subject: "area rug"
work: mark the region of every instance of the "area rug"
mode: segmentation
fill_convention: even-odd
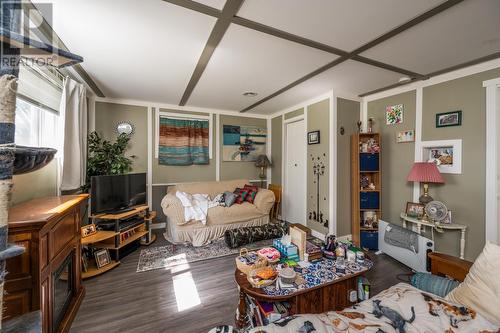
[[[144,272],[159,269],[169,269],[175,266],[204,260],[208,260],[236,254],[240,253],[240,248],[230,249],[225,243],[223,238],[215,241],[208,245],[201,247],[194,247],[190,245],[169,245],[144,249],[141,251],[136,272]],[[242,247],[250,250],[272,245],[272,240],[264,240],[249,244]]]

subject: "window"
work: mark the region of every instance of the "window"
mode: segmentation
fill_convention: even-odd
[[[15,131],[15,143],[18,145],[36,147],[42,147],[57,148],[61,144],[57,139],[59,115],[54,112],[38,106],[21,98],[17,98],[16,105],[16,117],[15,122],[16,126]]]

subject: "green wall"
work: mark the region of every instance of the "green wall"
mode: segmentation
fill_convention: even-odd
[[[360,102],[349,100],[341,98],[337,98],[337,176],[336,181],[337,191],[337,210],[336,214],[337,220],[337,235],[342,236],[351,234],[351,181],[350,177],[351,173],[350,146],[350,138],[352,134],[357,133],[357,122],[360,116]],[[344,134],[341,134],[340,128],[344,127]]]
[[[271,140],[271,160],[272,164],[271,169],[271,183],[281,185],[282,179],[282,140],[283,130],[282,126],[283,124],[281,115],[271,120],[271,128],[272,133]]]
[[[284,114],[284,118],[285,120],[293,118],[304,114],[304,108],[301,108],[296,110],[288,112],[289,113]]]
[[[485,104],[486,92],[482,85],[482,81],[500,77],[500,68],[445,82],[423,88],[422,141],[457,139],[462,139],[462,174],[442,174],[446,184],[440,185],[430,184],[430,194],[437,200],[444,202],[452,212],[453,222],[467,225],[465,258],[473,261],[482,250],[485,242],[485,208],[486,108]],[[415,117],[415,90],[407,93],[393,96],[368,103],[368,116],[375,118],[375,129],[383,134],[382,149],[382,170],[383,174],[382,189],[382,218],[390,222],[400,224],[399,213],[404,210],[407,201],[413,201],[412,184],[404,181],[413,163],[415,145],[411,143],[395,144],[395,134],[396,130],[414,129]],[[449,231],[442,234],[434,233],[436,251],[459,255],[459,232]],[[404,121],[402,125],[388,126],[382,117],[384,106],[405,103]],[[462,126],[436,129],[435,122],[436,113],[462,110]],[[432,237],[428,231],[425,236]]]
[[[399,131],[415,129],[416,105],[415,107],[416,95],[415,91],[410,91],[405,93],[388,97],[368,103],[368,118],[374,118],[374,132],[381,133],[381,150],[382,190],[381,196],[382,208],[381,218],[386,221],[400,224],[400,213],[405,209],[407,201],[412,201],[413,191],[413,184],[406,181],[406,178],[413,164],[415,143],[396,143],[396,136]],[[386,107],[398,104],[404,104],[403,123],[396,125],[386,125],[385,114]]]
[[[132,167],[134,172],[147,172],[147,107],[100,102],[96,102],[95,109],[95,130],[107,140],[115,141],[118,134],[116,131],[116,126],[119,122],[126,121],[132,123],[135,127],[135,131],[130,140],[128,149],[125,156],[135,156]]]
[[[254,162],[234,162],[222,161],[222,153],[220,159],[220,179],[225,180],[245,178],[251,180],[259,179],[260,168],[255,167]],[[223,134],[223,125],[242,125],[257,126],[267,128],[267,120],[263,119],[244,117],[224,115],[220,115],[220,148],[222,152]]]
[[[308,106],[307,111],[307,132],[320,130],[320,144],[307,145],[307,154],[308,158],[307,163],[307,211],[308,217],[311,212],[316,211],[317,214],[321,211],[324,220],[329,220],[329,213],[330,209],[329,204],[329,159],[330,153],[329,136],[331,135],[329,132],[330,117],[329,112],[329,99],[327,99]],[[324,165],[324,174],[319,177],[319,212],[317,210],[317,194],[318,190],[317,185],[318,179],[313,173],[313,164],[319,162]],[[310,228],[324,234],[328,232],[328,228],[318,221],[308,218],[307,225]]]

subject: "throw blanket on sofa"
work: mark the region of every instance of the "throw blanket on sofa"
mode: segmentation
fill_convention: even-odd
[[[176,196],[181,202],[184,208],[184,218],[186,223],[193,220],[201,221],[205,226],[207,216],[209,200],[208,194],[194,194],[192,195],[181,191],[177,191]]]
[[[312,332],[319,333],[349,332],[400,333],[440,332],[444,333],[473,332],[491,333],[500,331],[500,323],[491,323],[473,310],[466,307],[448,302],[438,296],[424,292],[405,283],[399,283],[372,298],[350,308],[340,311],[334,311],[316,315],[298,315],[287,317],[267,326],[251,329],[250,333],[258,333]]]

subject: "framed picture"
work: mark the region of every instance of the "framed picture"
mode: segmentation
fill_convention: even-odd
[[[111,260],[108,249],[100,249],[94,253],[96,264],[96,265],[98,269],[103,267],[111,263]]]
[[[403,119],[404,105],[402,104],[396,104],[398,105],[387,106],[386,109],[386,124],[389,125],[394,125],[403,123]]]
[[[222,142],[223,140],[222,155],[223,161],[250,162],[255,162],[258,156],[266,153],[266,147],[267,129],[263,127],[238,125],[229,125],[223,124],[223,133]]]
[[[96,225],[94,224],[90,224],[83,227],[81,227],[81,237],[84,238],[94,234],[97,233]]]
[[[420,161],[427,162],[432,162],[436,164],[441,173],[456,174],[461,174],[462,156],[462,142],[461,138],[456,140],[421,141],[418,148],[420,151]]]
[[[318,130],[316,131],[314,131],[308,132],[308,145],[317,144],[321,143],[320,142],[320,131]]]
[[[424,214],[425,205],[419,203],[407,202],[406,209],[405,213],[406,213],[407,216],[417,218],[422,218],[422,217]]]
[[[407,130],[405,131],[401,131],[397,133],[397,143],[401,143],[414,142],[415,140],[415,134],[414,130]]]
[[[437,128],[441,127],[460,126],[461,126],[462,122],[462,112],[463,111],[460,110],[456,111],[441,113],[436,114],[436,126]]]

